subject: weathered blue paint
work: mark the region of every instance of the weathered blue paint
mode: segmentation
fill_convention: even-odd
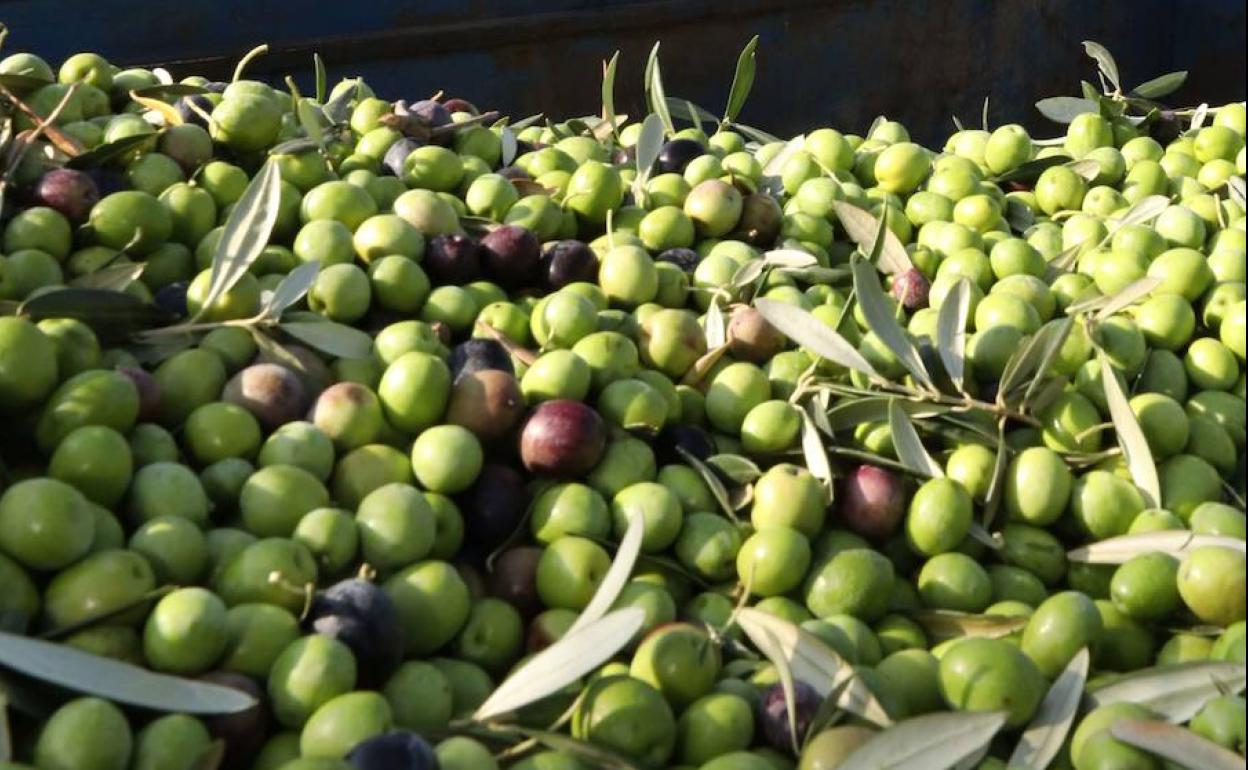
[[[761,35],[755,92],[741,119],[782,134],[821,123],[862,131],[878,113],[899,117],[921,138],[931,142],[948,133],[954,113],[967,124],[978,123],[984,96],[990,97],[990,122],[1022,121],[1044,135],[1055,132],[1030,107],[1039,96],[1078,92],[1078,78],[1093,78],[1094,69],[1078,48],[1082,39],[1097,39],[1113,51],[1129,84],[1175,69],[1190,69],[1189,84],[1173,98],[1178,103],[1245,98],[1245,3],[1241,0],[1138,0],[1132,3],[1090,3],[1083,0],[673,0],[642,2],[635,0],[369,0],[353,3],[326,3],[321,0],[215,0],[211,3],[154,4],[135,0],[7,0],[0,5],[0,19],[12,29],[7,50],[30,49],[54,61],[80,50],[96,50],[119,64],[181,62],[170,67],[178,75],[204,70],[226,76],[237,57],[257,43],[268,42],[274,53],[254,63],[254,75],[294,74],[307,83],[312,50],[322,52],[334,78],[361,74],[383,94],[421,97],[441,89],[520,116],[544,109],[557,116],[596,112],[601,60],[621,49],[618,108],[635,113],[641,106],[641,72],[651,42],[662,39],[664,74],[669,94],[683,96],[716,111],[722,108],[737,51],[752,33]]]

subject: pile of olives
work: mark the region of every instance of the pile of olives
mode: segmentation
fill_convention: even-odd
[[[1048,767],[1087,770],[1173,766],[1112,730],[1123,717],[1177,722],[1190,739],[1245,754],[1245,103],[1224,104],[1164,125],[1105,110],[1077,114],[1059,140],[1035,140],[1019,125],[955,132],[938,151],[915,144],[901,123],[879,119],[863,137],[822,127],[786,142],[728,122],[666,130],[654,146],[641,120],[508,123],[459,98],[386,101],[356,78],[309,98],[240,76],[230,83],[115,66],[95,53],[74,54],[57,69],[31,53],[0,60],[8,142],[0,251],[0,630],[246,693],[256,702],[242,713],[168,713],[101,696],[91,681],[40,683],[0,649],[0,766],[4,770],[430,770],[586,770],[603,766],[716,770],[834,770],[893,723],[938,712],[1003,712],[1001,731],[962,767],[1002,770],[1054,683],[1087,648],[1086,700]],[[643,627],[580,681],[487,725],[471,719],[478,706],[532,655],[560,641],[602,585],[624,532],[641,521],[641,554],[613,606],[641,608]],[[735,623],[744,605],[775,618],[840,659],[888,714],[884,724],[835,707]],[[1136,675],[1157,682],[1212,663],[1208,696],[1177,717],[1164,697],[1097,703],[1095,692]],[[1018,354],[1072,318],[1018,391]],[[812,323],[871,367],[871,378],[811,342]],[[850,276],[865,257],[877,257],[881,294],[867,296]],[[882,226],[865,245],[843,217],[856,210]],[[775,304],[799,310],[807,332],[780,331]],[[919,355],[936,384],[919,383],[897,340]],[[1075,556],[1123,536],[1119,558]],[[885,271],[875,240],[906,264]],[[222,289],[226,261],[251,257]]]

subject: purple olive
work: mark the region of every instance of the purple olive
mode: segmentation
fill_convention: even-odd
[[[505,288],[514,289],[531,285],[535,279],[540,256],[540,243],[534,234],[526,228],[515,225],[502,225],[483,236],[480,242],[482,261],[486,274]]]
[[[575,282],[596,282],[599,269],[599,260],[586,243],[572,239],[556,241],[543,252],[541,259],[541,271],[544,282],[550,289],[555,290]]]
[[[930,283],[924,274],[915,268],[911,268],[894,276],[890,292],[892,296],[908,310],[915,310],[928,306]]]
[[[694,159],[706,153],[705,147],[693,139],[680,138],[671,140],[664,144],[660,150],[656,163],[656,173],[678,173],[683,172],[686,166]]]
[[[86,172],[65,168],[57,168],[47,172],[38,180],[33,193],[33,199],[36,204],[46,206],[59,212],[74,224],[85,222],[91,210],[100,198],[100,192],[94,180]]]
[[[789,715],[783,685],[778,683],[771,686],[765,694],[759,708],[759,720],[764,737],[771,746],[778,751],[789,753],[793,752],[793,741],[790,729]],[[801,680],[793,681],[795,713],[796,742],[800,746],[813,718],[821,705],[822,699],[814,688]]]
[[[457,499],[465,520],[465,532],[472,542],[485,549],[492,548],[505,540],[521,522],[528,503],[523,477],[510,467],[496,464],[486,464],[471,487]]]
[[[902,482],[894,473],[874,465],[860,465],[853,469],[843,482],[838,511],[847,528],[856,533],[877,541],[884,540],[895,531],[904,516],[906,501]]]
[[[656,261],[668,262],[676,265],[687,274],[692,274],[701,260],[701,256],[695,251],[688,248],[676,247],[665,250],[656,257]]]
[[[460,234],[446,234],[436,236],[429,241],[422,265],[433,281],[441,285],[461,285],[478,280],[481,276],[481,259],[478,244],[468,236]]]
[[[542,403],[531,415],[522,430],[520,451],[522,462],[530,472],[546,475],[572,477],[583,475],[597,464],[605,450],[607,435],[606,425],[595,410],[580,402],[566,399],[557,399]]]

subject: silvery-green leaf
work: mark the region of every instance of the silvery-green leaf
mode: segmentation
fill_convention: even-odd
[[[868,261],[854,259],[851,264],[854,291],[868,326],[916,380],[929,388],[934,387],[930,376],[915,346],[907,333],[895,318],[893,306],[888,301],[879,280],[878,274]]]
[[[869,212],[845,201],[834,201],[834,207],[837,218],[846,233],[865,255],[871,254],[876,247],[877,236],[882,234],[884,239],[877,264],[878,268],[886,274],[896,274],[913,268],[913,264],[908,254],[898,238],[885,226],[881,231],[882,222]]]
[[[1209,105],[1206,103],[1201,103],[1195,110],[1190,123],[1190,129],[1193,131],[1199,130],[1204,124],[1207,119],[1209,111]]]
[[[636,147],[636,164],[637,172],[633,185],[634,198],[639,201],[644,200],[644,189],[663,146],[664,128],[663,122],[658,115],[651,113],[643,121]]]
[[[754,301],[755,307],[769,323],[795,342],[814,354],[847,368],[857,371],[876,381],[882,381],[881,377],[858,351],[834,330],[803,309],[775,300],[760,298]]]
[[[994,535],[987,530],[983,525],[976,521],[972,521],[969,528],[968,536],[991,550],[999,551],[1004,548],[1004,543],[1000,535]]]
[[[767,624],[751,624],[747,621],[743,624],[737,621],[757,648],[775,667],[779,677],[785,701],[790,740],[794,755],[800,752],[800,737],[797,733],[796,714],[795,678],[787,656],[779,640]],[[748,586],[748,576],[744,578]]]
[[[709,466],[682,446],[676,446],[676,452],[681,456],[682,460],[698,473],[721,508],[729,518],[735,522],[737,518],[735,509],[731,502],[729,494],[723,483]]]
[[[1170,205],[1170,197],[1163,195],[1150,195],[1136,202],[1120,217],[1115,217],[1112,221],[1115,230],[1127,225],[1142,224],[1151,221],[1165,211]]]
[[[848,430],[862,423],[887,421],[893,404],[913,418],[932,417],[947,413],[953,408],[950,406],[889,396],[868,396],[853,398],[842,398],[828,410],[826,422],[830,432]]]
[[[174,317],[162,308],[128,293],[102,289],[72,287],[54,290],[31,297],[19,305],[17,313],[35,322],[49,318],[74,318],[89,326],[103,342],[124,342],[130,334],[156,328],[171,323]]]
[[[653,113],[659,116],[666,134],[670,136],[675,133],[663,84],[659,59],[660,42],[656,41],[649,55],[645,72],[645,90],[647,101]]]
[[[706,464],[737,484],[749,484],[761,477],[761,469],[751,460],[743,456],[732,454],[717,454],[707,458]]]
[[[1100,163],[1094,159],[1085,159],[1066,163],[1066,167],[1082,178],[1086,181],[1090,182],[1102,173]]]
[[[961,390],[964,386],[966,329],[970,306],[971,286],[968,279],[960,278],[951,291],[947,294],[938,311],[937,324],[937,350],[946,371],[955,385]]]
[[[985,131],[990,131],[989,124],[989,114],[990,98],[989,96],[985,96],[982,107],[981,114],[981,128]]]
[[[1085,646],[1070,661],[1066,667],[1050,687],[1030,722],[1020,738],[1007,764],[1009,767],[1030,768],[1047,768],[1060,752],[1078,711],[1087,677],[1090,655]]]
[[[324,146],[325,139],[323,127],[321,123],[322,116],[312,102],[296,96],[295,112],[300,124],[308,138],[315,142],[319,146]]]
[[[127,155],[150,143],[154,145],[159,135],[144,133],[125,136],[108,143],[99,145],[85,152],[73,157],[66,163],[67,167],[75,169],[87,169],[97,167]]]
[[[353,86],[341,89],[336,96],[322,107],[322,113],[331,125],[339,125],[347,122],[351,116],[352,104],[358,97],[362,80],[356,77]]]
[[[1156,100],[1168,95],[1182,86],[1186,80],[1188,72],[1184,70],[1167,73],[1149,80],[1132,89],[1131,93],[1145,99]]]
[[[761,188],[770,192],[774,195],[780,195],[783,190],[781,174],[785,165],[796,153],[802,150],[806,136],[800,135],[789,140],[781,150],[763,167],[761,177]]]
[[[755,79],[756,57],[756,52],[759,42],[759,36],[755,34],[746,45],[739,55],[723,119],[724,124],[734,121],[743,107],[748,97]]]
[[[1072,159],[1064,155],[1053,155],[1028,161],[1013,169],[994,178],[995,182],[1002,183],[1015,181],[1026,182],[1033,182],[1038,179],[1042,172],[1048,168],[1070,162]]]
[[[667,97],[667,105],[669,110],[683,115],[692,125],[697,126],[704,123],[717,124],[719,119],[708,110],[687,99],[672,97]]]
[[[271,158],[264,163],[230,213],[214,252],[209,287],[202,303],[204,309],[210,308],[244,276],[267,244],[279,212],[281,196],[281,179],[277,164]]]
[[[616,74],[620,52],[616,50],[609,61],[604,65],[601,93],[603,116],[614,127],[616,113],[614,95]],[[510,165],[505,160],[504,165]]]
[[[1118,536],[1067,551],[1067,557],[1069,561],[1097,564],[1122,564],[1134,556],[1146,553],[1161,552],[1182,560],[1194,549],[1210,546],[1217,546],[1245,552],[1245,541],[1228,536],[1197,534],[1187,530],[1171,530]]]
[[[518,141],[514,130],[510,126],[505,126],[500,129],[500,136],[501,152],[500,163],[504,167],[510,166],[517,154],[518,150]]]
[[[146,266],[146,263],[123,263],[110,265],[72,279],[67,285],[72,287],[105,290],[122,292],[140,277]]]
[[[962,131],[966,129],[964,125],[957,115],[951,115],[951,119],[957,131]]]
[[[1170,761],[1188,770],[1242,770],[1245,766],[1244,758],[1192,731],[1162,721],[1120,718],[1110,726],[1111,735],[1119,740]]]
[[[197,714],[228,714],[243,711],[255,705],[255,699],[240,690],[156,673],[127,663],[91,654],[71,647],[0,631],[0,665],[25,675],[75,691],[151,710]]]
[[[1073,318],[1063,317],[1046,322],[1035,334],[1031,335],[1007,362],[999,382],[999,392],[1004,398],[1023,386],[1032,384],[1036,378],[1043,376],[1042,367],[1046,368],[1063,345],[1073,326]]]
[[[802,423],[801,428],[801,444],[806,467],[815,478],[822,483],[826,496],[830,494],[833,488],[833,476],[829,461],[817,428],[807,409],[801,408]]]
[[[1112,55],[1103,45],[1091,40],[1084,40],[1083,46],[1086,53],[1095,60],[1101,73],[1116,90],[1120,91],[1121,89],[1118,67]]]
[[[735,130],[752,140],[761,144],[765,144],[774,142],[781,141],[778,137],[754,127],[739,123],[734,121],[731,126]]]
[[[896,398],[889,403],[888,420],[893,443],[898,459],[915,473],[930,478],[944,478],[943,469],[930,455],[924,447],[913,423],[899,404]]]
[[[715,297],[711,301],[706,312],[704,322],[705,330],[704,332],[708,351],[721,347],[726,341],[726,323],[719,305],[719,297]]]
[[[1242,207],[1245,205],[1245,180],[1243,176],[1234,176],[1227,180],[1227,185],[1230,199]]]
[[[964,712],[956,711],[930,714],[905,720],[871,737],[837,766],[839,770],[947,770],[968,758],[980,755],[1005,724],[1007,716],[1004,712]]]
[[[315,322],[291,321],[281,323],[280,327],[285,333],[314,348],[337,358],[350,359],[366,358],[372,353],[372,338],[366,333],[353,327],[333,322]]]
[[[994,522],[1002,501],[1006,472],[1010,457],[1010,449],[1005,436],[1006,420],[999,420],[998,425],[997,446],[992,475],[984,504],[983,525],[985,529],[992,526]]]
[[[798,249],[784,248],[767,251],[763,255],[763,261],[770,265],[783,268],[801,269],[817,265],[818,261],[814,255]]]
[[[1099,106],[1096,102],[1089,99],[1063,96],[1045,98],[1035,104],[1038,111],[1045,117],[1055,122],[1067,124],[1080,114],[1099,112]]]
[[[615,603],[631,575],[640,551],[645,528],[643,517],[639,514],[633,514],[617,549],[611,564],[590,601],[566,633],[572,634],[597,621],[605,615]]]
[[[1240,693],[1245,689],[1245,664],[1220,661],[1196,661],[1139,670],[1119,677],[1107,683],[1090,688],[1085,695],[1090,709],[1118,702],[1132,702],[1149,708],[1165,720],[1174,724],[1186,723],[1210,700],[1225,693]]]
[[[1102,384],[1119,445],[1134,483],[1145,497],[1146,506],[1159,506],[1162,499],[1157,467],[1142,429],[1135,415],[1108,359],[1104,354],[1098,352],[1100,364]]]
[[[786,620],[762,611],[746,607],[737,612],[737,623],[751,640],[758,644],[757,638],[774,642],[771,647],[777,655],[783,657],[795,678],[811,686],[823,698],[849,680],[839,702],[842,708],[879,726],[887,726],[893,723],[884,707],[865,683],[843,659],[815,635]]]
[[[999,638],[1021,630],[1026,624],[1027,618],[973,614],[944,610],[918,610],[910,613],[910,617],[922,626],[932,642],[939,642],[961,637],[974,637]]]
[[[264,315],[269,318],[278,319],[284,311],[298,302],[304,296],[314,283],[320,268],[320,263],[314,260],[301,264],[284,276],[272,293],[264,307]]]
[[[314,89],[315,100],[319,103],[323,103],[326,97],[327,91],[327,77],[326,68],[323,60],[319,53],[314,52],[313,56],[315,77],[315,91]]]
[[[475,721],[485,721],[510,713],[561,690],[608,661],[634,637],[645,621],[645,612],[640,608],[633,607],[612,611],[573,634],[567,634],[534,656],[499,685],[473,715]]]
[[[167,126],[175,126],[182,125],[184,121],[180,112],[171,104],[158,98],[144,96],[131,89],[130,94],[132,100],[160,116],[160,121]]]
[[[768,265],[763,259],[750,259],[743,263],[734,273],[729,282],[730,285],[736,288],[742,288],[751,284],[761,276]]]

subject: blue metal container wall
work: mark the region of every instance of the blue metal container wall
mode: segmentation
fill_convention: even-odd
[[[293,74],[307,82],[312,51],[323,54],[334,77],[362,75],[384,95],[422,97],[440,89],[519,116],[543,110],[557,116],[597,112],[601,60],[621,49],[618,107],[636,113],[641,104],[641,73],[650,44],[661,39],[666,89],[716,111],[721,109],[738,49],[754,33],[761,35],[758,80],[741,120],[785,134],[822,123],[862,131],[878,113],[896,117],[929,143],[949,133],[952,114],[978,124],[984,96],[989,98],[991,123],[1022,121],[1043,135],[1055,133],[1030,107],[1040,96],[1077,92],[1079,77],[1091,78],[1094,71],[1078,45],[1082,39],[1097,39],[1112,50],[1129,85],[1173,69],[1190,69],[1189,84],[1172,98],[1177,102],[1243,100],[1245,89],[1245,3],[1241,0],[1138,0],[1132,3],[1098,3],[1075,0],[840,0],[817,2],[798,0],[667,0],[659,3],[630,0],[497,0],[328,3],[312,0],[216,0],[212,3],[155,3],[130,0],[2,0],[0,18],[12,29],[8,50],[30,49],[55,62],[79,50],[96,50],[119,64],[169,63],[176,76],[201,71],[227,76],[236,58],[256,43],[269,42],[273,53],[255,62],[254,75]]]

